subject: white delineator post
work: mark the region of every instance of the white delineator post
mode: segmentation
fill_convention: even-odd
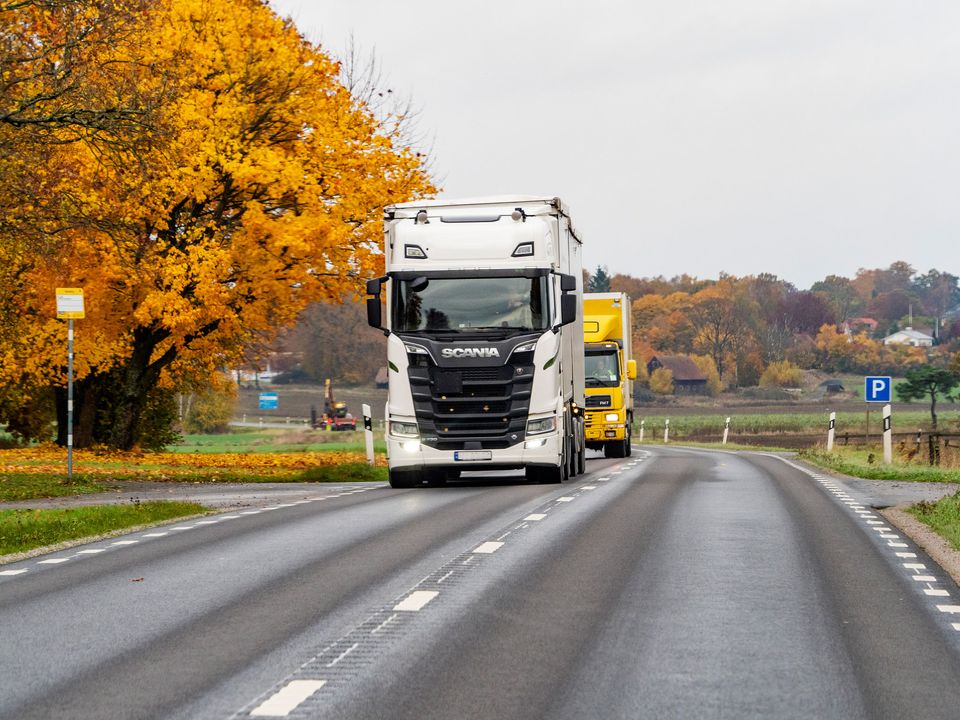
[[[639,442],[642,443],[644,439],[644,432],[645,428],[644,427],[645,421],[641,419],[639,429]]]
[[[883,407],[883,442],[884,464],[892,464],[892,422],[891,420],[892,406],[888,404]]]
[[[374,453],[374,443],[372,426],[371,409],[369,404],[362,404],[362,412],[363,416],[366,453],[368,465],[373,466],[375,462]]]
[[[725,428],[724,428],[722,444],[727,444],[728,439],[729,427],[731,419],[730,417],[727,417],[725,421]]]
[[[665,422],[663,439],[664,443],[668,443],[669,439],[669,428],[670,420],[666,418]]]
[[[827,444],[827,450],[832,451],[834,443],[835,432],[836,412],[831,412],[830,417],[828,429]]]

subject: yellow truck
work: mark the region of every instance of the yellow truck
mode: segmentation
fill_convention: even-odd
[[[633,412],[632,382],[636,377],[636,361],[630,358],[631,342],[630,300],[625,293],[585,293],[584,298],[585,382],[585,406],[586,446],[592,449],[602,449],[606,457],[624,457],[631,454],[631,444]]]

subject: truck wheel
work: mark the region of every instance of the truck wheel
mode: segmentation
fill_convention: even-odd
[[[410,488],[418,486],[421,482],[420,472],[412,471],[388,470],[389,485],[393,488]]]

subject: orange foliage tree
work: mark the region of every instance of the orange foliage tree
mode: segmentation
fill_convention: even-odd
[[[15,318],[0,339],[0,388],[63,386],[65,328],[53,318],[56,286],[84,287],[89,315],[77,328],[77,446],[99,442],[126,449],[139,443],[139,426],[152,391],[205,377],[240,357],[245,346],[291,324],[309,303],[357,292],[363,278],[378,271],[382,205],[435,192],[419,155],[397,143],[398,122],[379,119],[340,83],[338,63],[257,0],[157,0],[134,12],[118,14],[111,42],[93,42],[94,30],[72,42],[87,68],[112,68],[110,74],[89,72],[49,102],[43,92],[51,78],[38,77],[36,112],[54,113],[67,97],[73,109],[44,124],[0,123],[0,176],[10,171],[44,209],[44,222],[36,225],[37,246],[15,245],[0,225],[0,261],[16,260],[17,292],[1,290],[3,307]],[[47,51],[68,33],[66,13],[35,12],[37,4],[0,5],[0,12]],[[63,2],[63,7],[86,8],[91,28],[102,11],[98,2]],[[44,158],[44,163],[20,163],[18,146]]]

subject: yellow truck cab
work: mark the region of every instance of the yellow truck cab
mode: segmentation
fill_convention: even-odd
[[[630,301],[626,293],[585,293],[584,298],[585,381],[585,427],[587,448],[602,449],[606,457],[624,457],[631,454],[631,445],[633,412],[632,381],[636,376],[636,361],[630,358],[631,343]]]

